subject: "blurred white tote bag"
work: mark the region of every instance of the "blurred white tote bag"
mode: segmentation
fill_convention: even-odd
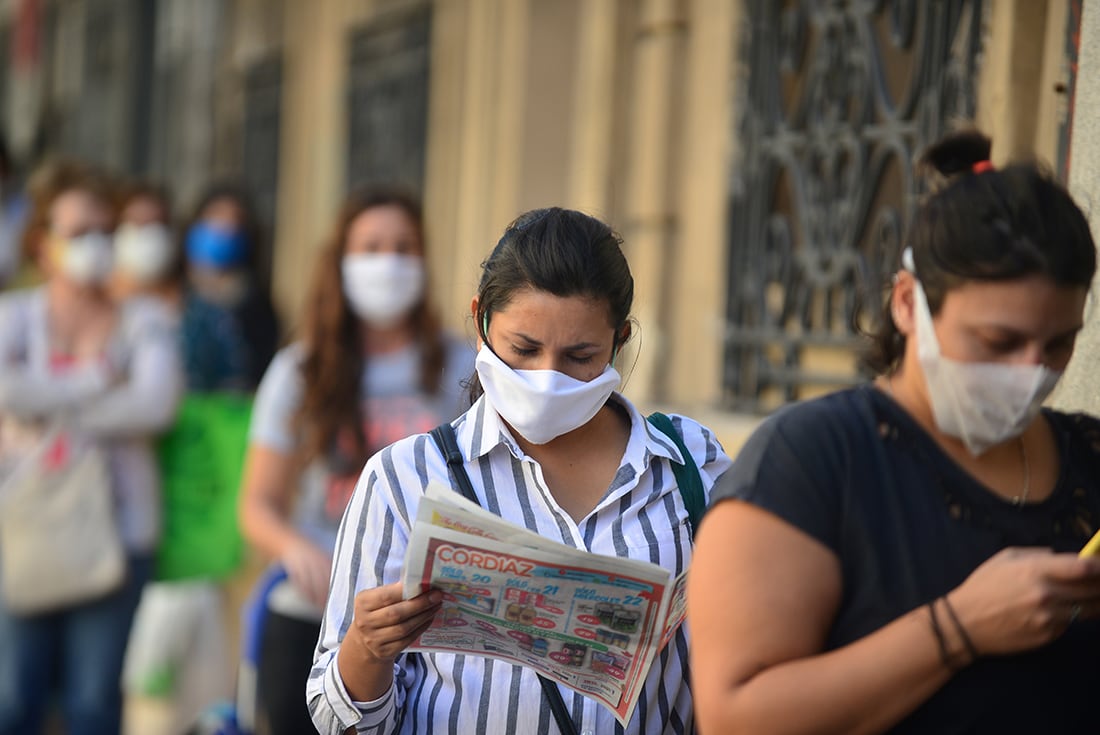
[[[121,587],[126,575],[126,557],[115,522],[111,482],[104,452],[92,442],[80,441],[57,427],[48,430],[12,468],[0,485],[0,602],[15,614],[35,614],[63,608],[101,597]]]

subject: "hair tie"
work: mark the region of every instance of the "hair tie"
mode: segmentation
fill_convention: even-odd
[[[994,169],[993,163],[990,160],[986,159],[974,163],[972,167],[972,172],[975,174],[980,174]]]

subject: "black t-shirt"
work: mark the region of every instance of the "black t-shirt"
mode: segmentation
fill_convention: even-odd
[[[712,504],[734,497],[767,509],[824,544],[839,558],[843,579],[842,599],[826,645],[831,650],[854,641],[957,587],[975,568],[1007,546],[1038,546],[1076,552],[1100,525],[1100,420],[1045,410],[1061,453],[1061,472],[1054,493],[1042,502],[1018,506],[993,494],[955,464],[905,411],[878,389],[864,386],[786,407],[767,419],[748,441],[728,473],[712,492]],[[1018,656],[984,657],[952,678],[949,683],[891,733],[1100,733],[1100,621],[1079,621],[1054,643]]]

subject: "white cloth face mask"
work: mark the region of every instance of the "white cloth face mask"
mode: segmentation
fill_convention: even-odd
[[[423,297],[426,277],[423,259],[417,256],[389,253],[354,253],[343,256],[341,265],[343,290],[353,310],[359,318],[374,326],[385,328],[394,326],[400,322]]]
[[[918,359],[925,376],[936,426],[944,433],[962,440],[970,453],[976,457],[991,447],[1019,436],[1039,413],[1043,404],[1063,374],[1041,365],[963,362],[943,357],[934,331],[932,318],[925,294],[919,280],[915,280],[914,297]]]
[[[554,370],[514,370],[500,359],[487,344],[483,344],[476,358],[475,365],[479,380],[489,404],[508,424],[525,439],[536,445],[545,444],[584,425],[594,417],[621,382],[620,374],[609,364],[600,375],[587,383]]]
[[[167,275],[175,259],[176,249],[169,230],[163,224],[152,223],[144,225],[125,224],[119,227],[114,236],[114,249],[115,267],[143,284],[154,283]]]
[[[109,236],[100,232],[89,232],[79,236],[62,240],[59,267],[61,271],[68,279],[82,286],[100,284],[106,281],[113,267],[112,243]]]

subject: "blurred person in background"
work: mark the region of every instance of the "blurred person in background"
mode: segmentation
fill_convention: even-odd
[[[319,632],[338,526],[364,462],[372,453],[408,435],[423,432],[460,414],[464,406],[463,380],[474,370],[473,348],[443,331],[430,301],[421,206],[400,193],[376,190],[351,199],[340,216],[333,235],[320,254],[301,340],[278,353],[263,379],[254,408],[240,519],[246,538],[284,566],[290,577],[272,592],[259,655],[258,716],[259,732],[277,735],[314,731],[303,696]]]
[[[15,614],[0,601],[0,734],[34,735],[40,731],[56,685],[68,734],[113,735],[119,732],[121,701],[120,674],[131,621],[145,581],[149,578],[160,527],[159,483],[151,440],[171,424],[183,386],[177,335],[163,310],[116,305],[106,290],[112,267],[111,233],[115,219],[110,188],[102,177],[77,164],[56,163],[38,178],[31,224],[25,240],[45,279],[43,286],[12,293],[0,299],[0,413],[6,429],[14,421],[26,427],[60,428],[48,450],[49,461],[66,462],[67,448],[88,441],[105,451],[117,533],[126,552],[126,573],[120,586],[103,596],[39,614]]]
[[[44,233],[48,231],[49,205],[58,190],[67,186],[67,182],[86,171],[83,166],[71,160],[60,158],[50,158],[33,169],[25,181],[26,203],[23,225],[19,233],[19,251],[15,273],[7,285],[14,289],[40,286],[45,279],[40,248]],[[113,198],[104,209],[109,215],[103,224],[104,228],[113,227],[116,210]],[[114,196],[105,188],[105,196]]]
[[[279,343],[279,324],[266,287],[260,282],[255,271],[261,240],[260,229],[250,198],[244,189],[230,184],[215,184],[204,193],[185,232],[184,247],[187,270],[187,287],[182,324],[189,389],[201,391],[232,390],[251,392],[256,388]]]
[[[21,266],[21,237],[27,214],[27,201],[21,187],[15,166],[4,139],[0,136],[0,288],[5,288],[12,283]]]
[[[182,296],[182,259],[171,225],[171,212],[167,192],[153,183],[140,182],[129,186],[121,200],[118,226],[114,234],[114,270],[111,288],[116,298],[123,300],[135,296],[157,297],[175,312],[179,313]]]
[[[220,581],[238,569],[241,541],[235,525],[235,502],[247,428],[248,397],[235,393],[191,392],[184,397],[175,425],[157,444],[163,491],[164,524],[152,582],[145,588],[134,622],[123,672],[124,689],[129,699],[127,723],[129,732],[151,735],[178,733],[213,704],[230,696],[228,647]],[[111,289],[117,299],[137,304],[151,299],[168,306],[177,324],[183,311],[185,294],[182,253],[171,227],[171,210],[167,191],[151,182],[131,183],[121,200],[119,222],[114,239],[115,270]]]

